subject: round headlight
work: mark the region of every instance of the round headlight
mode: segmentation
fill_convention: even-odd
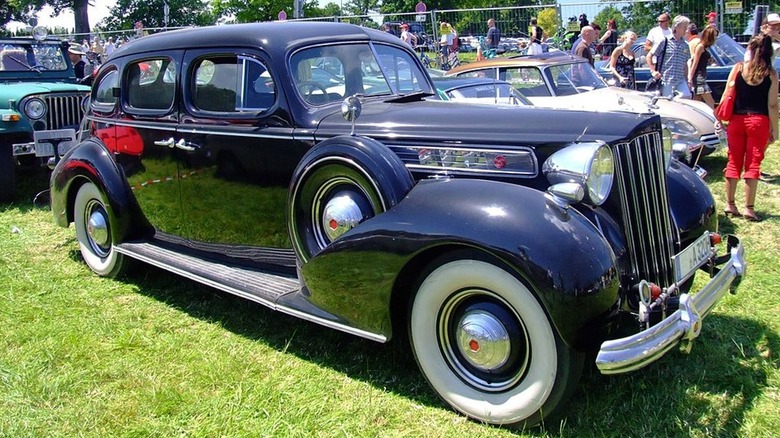
[[[587,178],[587,184],[588,194],[592,202],[596,205],[600,205],[605,201],[609,194],[611,189],[614,177],[614,164],[612,152],[605,146],[601,146],[594,155],[591,164],[590,171]]]
[[[34,98],[27,101],[24,106],[23,110],[26,116],[31,119],[39,119],[43,117],[46,113],[46,107],[45,103],[41,99]]]
[[[605,202],[611,190],[614,178],[614,160],[612,152],[604,142],[587,142],[571,144],[548,157],[541,169],[553,187],[547,190],[555,193],[563,191],[569,186],[555,187],[564,184],[576,183],[582,186],[587,196],[587,200],[594,205],[600,205]]]
[[[698,130],[689,122],[681,119],[671,118],[662,118],[662,125],[670,130],[673,134],[677,135],[681,135],[698,136],[699,134]]]
[[[44,26],[35,26],[32,31],[32,34],[33,38],[37,41],[41,41],[45,40],[48,35],[48,29]]]

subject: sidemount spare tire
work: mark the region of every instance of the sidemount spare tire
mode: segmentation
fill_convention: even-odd
[[[288,226],[293,247],[300,262],[305,263],[336,239],[362,222],[388,210],[401,201],[414,185],[412,177],[398,156],[383,144],[369,138],[353,137],[334,137],[317,145],[304,156],[294,172],[288,199]]]

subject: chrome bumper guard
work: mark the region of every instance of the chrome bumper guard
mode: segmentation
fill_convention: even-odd
[[[704,287],[696,294],[681,294],[679,301],[679,308],[672,314],[650,328],[631,336],[603,342],[596,358],[596,365],[602,374],[618,374],[637,370],[659,359],[677,344],[684,353],[690,352],[693,340],[701,333],[702,320],[729,290],[733,293],[745,272],[744,248],[736,236],[727,236],[728,254],[714,261],[719,264],[726,258],[725,263]]]

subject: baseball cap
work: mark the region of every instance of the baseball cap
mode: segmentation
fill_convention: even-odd
[[[706,18],[710,18],[717,17],[717,16],[716,12],[712,11],[705,15]]]
[[[780,16],[776,13],[771,13],[767,15],[767,23],[772,24],[780,24]]]

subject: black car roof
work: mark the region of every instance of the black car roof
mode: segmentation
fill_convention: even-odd
[[[388,33],[351,24],[327,22],[289,22],[285,21],[226,25],[190,28],[158,33],[130,41],[118,49],[115,56],[121,56],[165,50],[211,47],[260,47],[270,51],[289,50],[301,45],[332,42],[379,41],[390,41],[400,45],[398,38]]]

